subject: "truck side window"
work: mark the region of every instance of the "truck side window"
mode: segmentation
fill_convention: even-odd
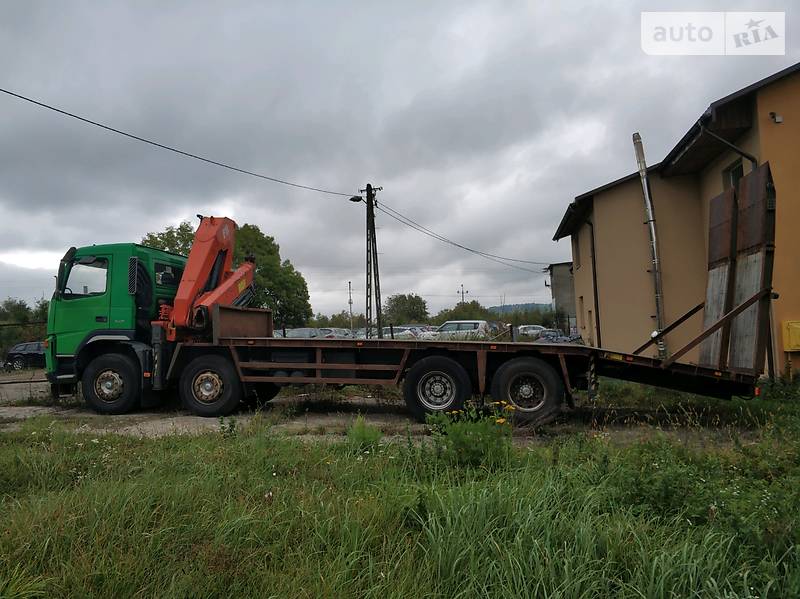
[[[76,298],[99,295],[105,294],[106,289],[108,266],[108,261],[104,258],[95,258],[92,262],[78,261],[72,264],[64,290],[66,298]]]
[[[154,266],[156,281],[156,285],[165,286],[177,287],[183,274],[183,269],[175,266],[158,262],[154,262]]]

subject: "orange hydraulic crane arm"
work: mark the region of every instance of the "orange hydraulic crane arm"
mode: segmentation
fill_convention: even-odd
[[[250,293],[255,267],[253,260],[249,259],[234,271],[232,269],[236,224],[231,219],[220,217],[201,217],[201,223],[196,233],[171,311],[170,329],[183,328],[204,329],[208,321],[208,311],[215,304],[237,304],[242,297]]]

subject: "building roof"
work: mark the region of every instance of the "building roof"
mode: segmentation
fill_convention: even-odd
[[[704,132],[704,128],[729,141],[732,142],[751,126],[752,112],[751,108],[754,95],[759,90],[777,81],[800,71],[800,62],[793,65],[775,73],[713,102],[709,106],[660,163],[648,167],[648,172],[658,172],[663,176],[667,176],[692,173],[702,168],[728,148],[721,142]],[[592,203],[595,195],[637,177],[639,172],[635,172],[577,196],[569,205],[553,237],[554,241],[570,235],[585,222],[592,209]]]
[[[612,188],[620,184],[634,179],[640,176],[638,171],[593,189],[575,197],[574,201],[570,203],[554,235],[553,240],[556,241],[571,234],[585,222],[592,210],[593,201],[594,195]],[[660,167],[660,163],[648,167],[648,172],[656,171]]]

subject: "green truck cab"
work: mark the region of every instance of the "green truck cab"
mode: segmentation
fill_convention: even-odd
[[[102,361],[118,362],[127,373],[134,373],[139,394],[146,390],[148,381],[144,379],[149,371],[151,356],[151,321],[157,318],[160,303],[173,301],[187,260],[184,256],[131,243],[121,243],[70,248],[60,262],[55,291],[49,306],[47,329],[46,358],[47,376],[55,394],[72,393],[87,369],[103,367]],[[95,378],[99,395],[105,389],[109,398],[119,393],[122,382],[114,373],[120,369],[108,368],[109,375]]]

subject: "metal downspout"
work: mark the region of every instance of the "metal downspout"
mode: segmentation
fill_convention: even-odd
[[[661,267],[658,248],[654,208],[651,195],[641,135],[636,131],[633,135],[633,141],[642,188],[645,209],[650,242],[650,248],[652,263],[652,271],[654,282],[656,317],[656,334],[661,332],[665,326],[663,304],[663,289],[661,273]],[[666,341],[662,337],[657,343],[659,357],[664,360],[667,356]]]

